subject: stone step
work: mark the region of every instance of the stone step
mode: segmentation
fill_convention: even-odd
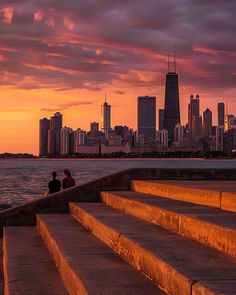
[[[219,185],[215,184],[218,189],[214,189],[212,182],[203,181],[205,182],[197,181],[179,181],[167,180],[163,181],[147,180],[132,180],[130,185],[132,190],[136,192],[172,199],[180,201],[188,202],[212,207],[221,208],[221,193]]]
[[[157,224],[167,229],[182,235],[195,239],[200,242],[211,246],[219,250],[235,257],[236,257],[236,214],[231,212],[223,211],[217,208],[184,202],[181,202],[165,198],[127,191],[120,191],[116,192],[102,192],[101,195],[102,201],[106,204],[112,207],[152,223]]]
[[[71,216],[67,214],[41,214],[37,216],[37,227],[50,252],[54,259],[66,287],[70,294],[90,295],[96,295],[101,294],[105,295],[136,294],[164,295],[164,292],[159,289],[153,282],[141,274],[124,261],[114,252],[86,229]]]
[[[137,218],[118,211],[113,208],[100,203],[71,203],[69,207],[72,215],[96,236],[124,258],[128,262],[144,273],[170,294],[175,295],[193,295],[234,294],[236,283],[236,259],[230,256],[185,237],[176,234]],[[220,281],[220,284],[216,285],[213,283]],[[229,287],[229,280],[232,287]],[[229,291],[225,291],[228,287]]]
[[[3,267],[3,251],[2,249],[3,241],[4,240],[0,239],[0,294],[4,294],[4,282]]]
[[[64,287],[59,274],[58,273],[54,263],[38,233],[35,227],[22,227],[5,227],[3,234],[3,248],[4,256],[3,260],[4,270],[4,295],[43,295],[41,294],[50,295],[63,295],[68,294]]]

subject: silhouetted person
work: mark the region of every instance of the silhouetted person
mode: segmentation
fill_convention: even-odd
[[[75,181],[73,177],[72,177],[70,172],[67,168],[66,170],[65,168],[64,173],[65,176],[62,181],[62,185],[63,189],[65,189],[75,186]]]
[[[52,172],[52,179],[48,184],[48,195],[51,194],[61,191],[61,183],[57,178],[57,174],[54,170],[54,172]]]

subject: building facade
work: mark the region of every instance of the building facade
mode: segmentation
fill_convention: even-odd
[[[39,155],[40,157],[44,157],[47,156],[48,152],[48,134],[50,127],[50,120],[46,118],[42,118],[44,119],[40,119],[39,124]]]
[[[190,102],[188,106],[188,129],[190,133],[190,137],[194,136],[193,135],[193,118],[199,117],[200,115],[200,102],[199,95],[197,95],[195,99],[193,95],[191,95],[190,98]]]
[[[203,116],[203,135],[205,139],[207,139],[211,138],[212,134],[212,113],[208,108],[204,111]]]
[[[101,107],[101,131],[104,132],[106,137],[108,136],[108,133],[111,129],[111,106],[105,101]]]
[[[156,97],[154,96],[139,96],[138,99],[138,123],[137,121],[138,129],[137,127],[138,132],[138,136],[139,142],[142,137],[145,145],[151,142],[156,140]]]
[[[166,76],[165,97],[164,118],[164,128],[169,131],[168,132],[169,136],[169,141],[172,142],[174,141],[174,130],[175,126],[181,122],[180,117],[180,112],[179,95],[179,91],[178,74],[175,72],[168,72]]]
[[[51,117],[50,122],[50,128],[48,132],[48,154],[54,156],[59,156],[60,154],[60,133],[62,128],[62,124],[63,118],[61,113],[57,112]]]
[[[221,102],[222,103],[218,103],[218,126],[224,126],[225,110],[225,104]]]

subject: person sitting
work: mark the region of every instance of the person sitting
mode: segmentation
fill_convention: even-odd
[[[67,168],[66,170],[65,168],[64,173],[65,176],[62,181],[62,185],[63,189],[65,189],[75,186],[75,181],[73,177],[72,177],[70,172]]]
[[[61,191],[61,183],[57,178],[57,174],[54,170],[54,172],[52,172],[52,179],[48,184],[48,193],[45,195],[48,195]]]

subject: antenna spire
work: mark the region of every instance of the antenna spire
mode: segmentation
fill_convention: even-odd
[[[107,95],[105,91],[105,104],[107,101]]]
[[[174,71],[176,74],[176,52],[174,48]]]
[[[168,52],[168,74],[170,71],[170,56]]]

